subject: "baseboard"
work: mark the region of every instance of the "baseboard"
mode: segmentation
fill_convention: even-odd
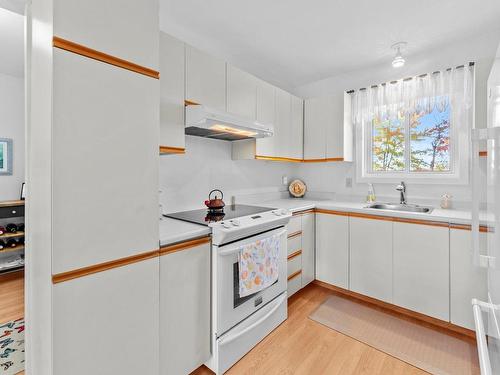
[[[384,310],[399,316],[402,316],[418,323],[440,329],[450,333],[472,339],[476,339],[475,331],[459,326],[449,322],[445,321],[420,313],[392,304],[342,288],[314,279],[313,284],[323,287],[345,297],[352,299],[378,307]]]

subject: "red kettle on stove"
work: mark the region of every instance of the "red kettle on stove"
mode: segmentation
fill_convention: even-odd
[[[221,210],[224,208],[225,204],[223,200],[223,193],[220,189],[215,189],[210,192],[208,196],[208,200],[205,200],[205,204],[208,208],[210,210]],[[220,193],[220,199],[218,194],[216,193]]]

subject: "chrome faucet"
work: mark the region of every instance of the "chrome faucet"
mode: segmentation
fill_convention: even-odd
[[[396,188],[396,190],[400,192],[400,203],[401,205],[405,205],[407,204],[406,195],[406,186],[404,182],[402,180],[401,182]]]

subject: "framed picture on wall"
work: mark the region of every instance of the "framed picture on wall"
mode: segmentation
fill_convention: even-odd
[[[13,157],[13,149],[12,151],[13,144],[12,139],[4,138],[0,138],[0,175],[12,175]]]

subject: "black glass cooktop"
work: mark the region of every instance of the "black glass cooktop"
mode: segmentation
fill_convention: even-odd
[[[273,210],[273,208],[237,204],[239,205],[226,205],[222,211],[210,212],[206,209],[194,210],[166,214],[163,216],[181,220],[198,224],[207,225],[210,223],[224,220],[228,220],[240,217]]]

